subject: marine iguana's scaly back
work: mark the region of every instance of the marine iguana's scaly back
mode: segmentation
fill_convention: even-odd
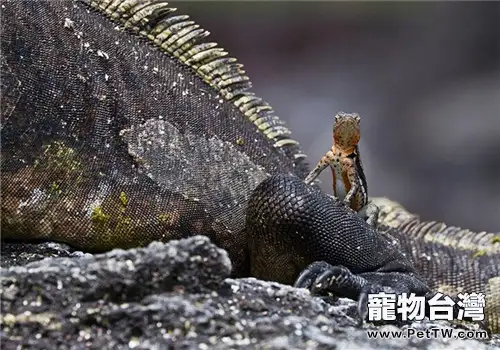
[[[305,176],[308,170],[298,143],[290,138],[290,131],[268,104],[250,92],[251,85],[240,64],[215,44],[204,40],[208,33],[185,16],[178,15],[163,1],[19,1],[2,3],[2,191],[2,232],[4,237],[29,238],[45,238],[67,242],[77,247],[99,250],[140,245],[156,239],[166,240],[189,234],[202,233],[210,236],[238,260],[246,237],[237,237],[243,229],[246,202],[251,192],[269,173],[289,173]]]

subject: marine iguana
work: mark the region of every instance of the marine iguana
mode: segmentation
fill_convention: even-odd
[[[144,245],[153,240],[167,240],[202,233],[230,254],[235,276],[252,275],[291,284],[301,268],[313,273],[318,269],[317,259],[332,265],[344,265],[335,270],[359,287],[368,280],[374,285],[424,293],[429,290],[417,272],[434,288],[445,285],[454,291],[476,289],[488,292],[487,310],[490,329],[499,331],[499,289],[490,289],[498,279],[498,245],[493,238],[482,254],[471,254],[461,248],[425,240],[419,233],[387,228],[395,240],[374,230],[349,209],[338,209],[330,199],[297,179],[305,177],[309,171],[299,144],[290,137],[290,131],[268,104],[250,91],[251,85],[241,65],[215,44],[204,40],[208,33],[186,16],[171,14],[175,10],[162,1],[116,0],[80,0],[62,2],[2,1],[2,84],[2,153],[2,232],[4,238],[43,239],[64,242],[89,251],[102,251],[117,247],[125,248]],[[301,247],[284,230],[268,232],[269,228],[280,223],[279,218],[295,221],[305,232],[319,223],[336,234],[308,236],[308,245]],[[267,258],[285,248],[275,237],[280,237],[292,248],[285,257],[297,261],[299,266],[263,265]],[[365,238],[364,243],[356,246],[367,253],[377,246],[384,254],[362,259],[343,248],[344,255],[337,259],[338,243],[356,245],[355,241]],[[339,292],[356,299],[360,290],[346,282]],[[420,267],[421,251],[434,253],[424,256],[429,265]],[[308,205],[297,200],[301,195],[316,200]],[[313,211],[327,201],[330,212]],[[280,197],[281,201],[271,212],[267,206]],[[305,248],[305,259],[292,253]],[[443,253],[447,255],[454,265],[443,263]],[[256,218],[270,217],[269,226]],[[302,274],[298,282],[308,283]],[[383,215],[379,221],[384,231]],[[461,236],[455,230],[450,236]],[[474,247],[474,236],[468,239]],[[342,218],[332,222],[327,218]]]

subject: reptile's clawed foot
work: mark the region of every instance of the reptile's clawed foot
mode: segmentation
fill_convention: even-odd
[[[368,298],[369,294],[376,294],[382,292],[389,294],[397,294],[397,290],[392,286],[381,284],[391,273],[386,274],[372,273],[357,275],[353,274],[350,270],[343,266],[338,265],[334,266],[324,261],[319,261],[311,264],[300,274],[295,283],[294,286],[298,288],[308,288],[314,296],[332,294],[338,297],[345,297],[358,301],[357,310],[359,317],[359,321],[358,325],[362,325],[368,314]]]
[[[302,288],[311,289],[317,277],[327,270],[331,265],[323,261],[318,261],[320,262],[315,262],[311,264],[305,269],[301,272],[293,286],[297,288]]]
[[[353,276],[350,271],[343,267],[339,266],[332,266],[326,270],[320,275],[316,278],[312,287],[311,292],[314,294],[320,294],[321,292],[336,291],[338,290],[340,286],[346,285],[350,278],[354,277]]]
[[[323,261],[319,261],[311,264],[300,274],[295,283],[294,286],[298,288],[306,288],[310,290],[312,294],[317,295],[332,293],[340,297],[345,297],[356,300],[363,287],[366,282],[363,278],[352,274],[351,271],[343,266],[334,266]]]

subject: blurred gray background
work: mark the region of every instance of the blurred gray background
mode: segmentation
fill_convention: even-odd
[[[218,42],[243,64],[253,83],[255,93],[270,102],[279,116],[287,122],[308,156],[312,167],[332,144],[331,128],[335,111],[358,112],[362,118],[361,152],[371,196],[385,196],[398,201],[427,220],[438,220],[476,230],[500,231],[500,3],[496,2],[281,2],[174,2],[179,13],[188,14],[212,34],[210,39]],[[325,171],[321,176],[323,188],[331,193],[331,172]]]

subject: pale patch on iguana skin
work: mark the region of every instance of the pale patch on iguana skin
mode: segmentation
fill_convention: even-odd
[[[245,211],[247,202],[251,193],[243,189],[254,188],[269,175],[265,169],[255,164],[245,155],[239,152],[236,145],[222,140],[215,135],[207,139],[188,133],[182,133],[173,125],[166,120],[158,119],[148,119],[145,123],[121,130],[120,135],[127,145],[128,151],[139,166],[139,170],[164,188],[175,188],[176,192],[191,200],[213,203],[219,207],[218,214],[223,224],[237,232],[244,229],[243,224],[236,213]],[[236,188],[230,184],[229,180],[239,182],[246,185]],[[228,160],[232,160],[232,164],[228,167]],[[168,176],[165,175],[168,167]]]

